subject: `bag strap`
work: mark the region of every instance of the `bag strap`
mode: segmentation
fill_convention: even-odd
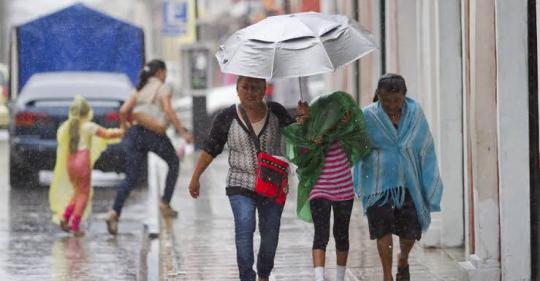
[[[166,83],[161,83],[155,91],[153,92],[152,97],[149,103],[152,104],[154,104],[159,93],[159,91],[165,84]],[[135,90],[134,93],[136,97],[137,97],[140,91]],[[143,88],[144,90],[144,87]]]
[[[260,145],[260,141],[253,128],[245,110],[241,107],[243,106],[239,105],[239,110],[242,116],[241,116],[245,123],[248,128],[249,134],[258,152],[262,151],[261,150]]]
[[[158,88],[155,91],[152,97],[152,99],[151,103],[153,103],[154,104],[156,100],[158,95],[159,95],[159,91],[164,85],[164,83],[163,83],[161,84],[160,84]]]

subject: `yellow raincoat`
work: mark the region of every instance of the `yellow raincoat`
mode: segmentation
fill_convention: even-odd
[[[74,192],[74,188],[69,178],[68,174],[67,165],[69,153],[69,144],[70,140],[69,127],[69,120],[74,117],[70,114],[69,119],[60,126],[57,132],[57,143],[58,141],[56,161],[53,180],[52,180],[49,192],[49,201],[51,210],[53,214],[52,221],[58,225],[62,219],[64,211]],[[95,162],[106,148],[108,144],[119,143],[121,139],[104,139],[95,135],[91,137],[91,141],[88,145],[88,149],[90,150],[90,165],[89,169],[92,170]],[[81,219],[86,219],[91,212],[91,202],[93,194],[93,189],[91,188],[87,206]],[[88,121],[92,119],[92,113],[89,113]]]

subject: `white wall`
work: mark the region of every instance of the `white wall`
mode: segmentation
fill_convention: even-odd
[[[426,246],[441,246],[454,247],[463,245],[464,222],[463,211],[463,172],[462,98],[461,40],[460,19],[460,0],[439,1],[425,0],[387,0],[386,22],[387,26],[387,72],[397,72],[405,77],[409,95],[417,100],[423,108],[431,128],[435,142],[444,189],[441,213],[432,213],[432,223],[429,230],[423,237],[421,243]]]
[[[419,47],[418,26],[419,15],[417,10],[418,0],[397,0],[393,14],[387,12],[387,17],[392,17],[397,16],[397,40],[396,44],[397,52],[397,66],[388,65],[387,72],[397,72],[405,78],[409,94],[414,97],[418,97],[419,93],[418,81],[419,77],[418,52]]]
[[[461,40],[460,13],[461,13],[459,0],[438,0],[436,4],[437,25],[436,36],[437,40],[436,53],[436,67],[435,71],[436,79],[435,91],[438,95],[438,101],[436,110],[439,122],[438,131],[438,150],[441,175],[444,186],[444,191],[441,206],[443,211],[441,219],[441,245],[448,247],[464,246],[464,215],[463,156],[462,96],[463,94]]]
[[[483,1],[471,1],[470,20],[464,26],[470,34],[470,44],[464,48],[465,53],[470,59],[470,75],[464,77],[472,82],[464,84],[470,97],[465,100],[466,131],[465,138],[470,144],[467,150],[468,162],[467,187],[472,189],[473,198],[468,202],[472,207],[468,214],[471,218],[469,231],[472,235],[468,236],[469,251],[468,262],[461,263],[469,280],[531,280],[529,178],[528,108],[527,5],[526,1],[511,2],[502,0],[487,0]],[[464,4],[470,0],[463,0]]]
[[[464,102],[464,137],[466,145],[466,162],[465,176],[467,200],[468,235],[467,240],[467,262],[461,263],[469,280],[479,281],[490,280],[497,281],[501,279],[500,258],[500,224],[502,220],[500,216],[499,195],[499,153],[501,148],[498,141],[497,98],[497,58],[496,39],[498,35],[495,24],[496,9],[494,0],[475,1],[471,0],[462,0],[463,10],[463,35],[464,87],[465,91]]]
[[[436,86],[438,82],[437,67],[438,60],[436,51],[438,39],[436,35],[438,25],[436,23],[437,19],[435,9],[435,1],[427,1],[421,0],[416,2],[416,36],[417,43],[416,54],[416,66],[417,76],[416,78],[418,87],[416,92],[411,92],[410,95],[414,96],[422,106],[429,124],[434,139],[440,167],[440,163],[445,161],[441,157],[440,140],[439,136],[440,128],[438,107],[439,97],[440,93],[436,91]],[[426,246],[441,246],[441,240],[442,229],[441,220],[441,213],[431,213],[431,224],[429,230],[422,237],[421,243]],[[410,20],[411,24],[414,21]]]
[[[527,1],[512,1],[496,0],[497,89],[499,162],[499,184],[501,247],[501,257],[502,280],[531,280],[530,210],[529,197],[530,184],[529,177],[529,144],[528,99],[527,14]]]
[[[360,18],[360,23],[372,32],[379,48],[360,60],[360,104],[363,106],[367,105],[372,102],[373,97],[378,80],[381,75],[381,30],[380,7],[380,1],[368,0],[359,0]]]
[[[468,106],[470,127],[466,132],[471,140],[471,152],[472,157],[471,176],[471,186],[473,190],[474,212],[475,254],[483,260],[498,263],[499,253],[499,239],[498,169],[497,121],[495,117],[497,115],[496,94],[497,73],[495,40],[496,36],[495,25],[495,4],[494,0],[471,1],[471,20],[470,27],[471,43],[470,54],[471,73],[470,77],[471,83],[470,102]]]

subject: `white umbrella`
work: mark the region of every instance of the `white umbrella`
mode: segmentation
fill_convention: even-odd
[[[269,17],[236,32],[218,49],[216,55],[222,72],[245,76],[268,79],[277,78],[292,78],[306,76],[335,71],[339,67],[360,58],[377,48],[372,35],[355,21],[341,15],[326,15],[314,12],[309,12]]]

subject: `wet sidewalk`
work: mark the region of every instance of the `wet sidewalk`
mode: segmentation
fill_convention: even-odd
[[[126,208],[119,226],[120,230],[118,235],[113,237],[107,233],[104,216],[110,204],[110,199],[113,195],[113,188],[96,188],[93,203],[93,214],[82,226],[85,232],[85,236],[78,238],[61,231],[58,226],[50,222],[50,212],[48,206],[48,187],[37,187],[33,189],[13,189],[1,192],[10,192],[2,200],[10,200],[10,204],[2,205],[0,236],[2,242],[0,258],[0,280],[26,280],[30,281],[41,280],[97,280],[146,280],[145,248],[144,250],[145,237],[143,225],[146,218],[146,190],[138,190],[134,192]]]
[[[190,155],[183,161],[178,185],[172,201],[172,206],[180,212],[179,217],[173,220],[162,221],[162,232],[160,236],[161,252],[161,280],[238,280],[234,240],[234,228],[232,212],[225,194],[225,180],[228,167],[226,153],[214,160],[201,179],[201,195],[196,201],[190,197],[187,189],[196,156]],[[313,232],[313,226],[298,219],[295,214],[296,194],[291,193],[282,217],[280,239],[273,272],[270,280],[292,280],[296,281],[313,280],[312,271],[311,251]],[[375,242],[370,240],[366,221],[362,214],[360,206],[356,200],[351,220],[350,235],[350,253],[346,280],[382,280],[381,268]],[[462,280],[460,271],[457,264],[451,257],[460,259],[461,249],[446,250],[436,249],[426,249],[416,246],[412,251],[410,260],[411,280],[420,281],[447,280]],[[327,250],[326,272],[327,280],[335,280],[335,253],[332,235]],[[257,229],[255,245],[259,244]],[[393,253],[397,256],[397,248]],[[164,174],[166,169],[160,169]]]
[[[114,174],[93,173],[94,194],[92,201],[92,214],[82,225],[85,235],[79,238],[64,232],[56,225],[51,222],[51,212],[49,206],[49,184],[53,172],[42,172],[42,186],[9,186],[9,157],[0,157],[0,280],[35,281],[73,281],[147,280],[149,274],[146,258],[147,252],[145,246],[148,241],[144,226],[148,217],[148,193],[145,187],[135,189],[126,203],[119,227],[119,234],[115,237],[108,234],[104,218],[116,193],[116,186],[122,178]],[[9,148],[5,131],[0,130],[0,155],[9,156]]]

